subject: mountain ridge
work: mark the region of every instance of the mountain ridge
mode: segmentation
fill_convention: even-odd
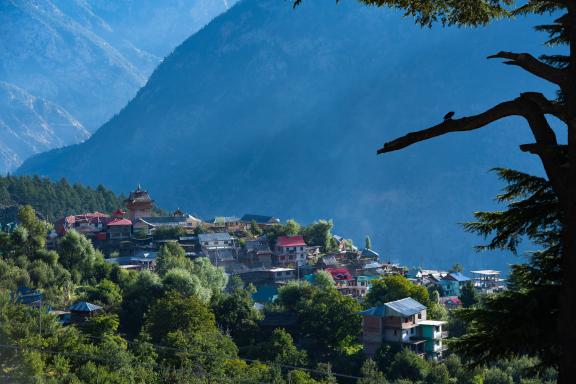
[[[38,0],[33,2],[28,0],[11,0],[0,3],[0,80],[18,87],[35,97],[47,100],[63,109],[91,133],[122,108],[146,82],[149,75],[163,57],[185,38],[227,7],[226,2],[210,0],[183,0],[166,4],[153,1],[143,0],[136,4],[128,0]],[[8,148],[16,155],[6,155],[4,163],[0,163],[0,174],[12,171],[24,159],[37,152],[25,149]],[[42,149],[44,150],[81,141],[74,136],[61,137]],[[1,112],[14,114],[18,107],[6,104]],[[17,131],[18,127],[2,126],[3,131]],[[32,120],[23,109],[19,118]],[[35,128],[39,136],[43,129],[39,124]]]
[[[498,191],[499,183],[487,170],[495,166],[510,166],[536,173],[541,172],[537,162],[509,150],[511,145],[529,140],[528,132],[516,130],[516,119],[496,124],[491,129],[443,138],[381,158],[374,153],[384,140],[437,123],[450,108],[458,115],[476,113],[522,90],[542,85],[524,74],[511,76],[505,67],[491,67],[483,59],[487,54],[504,48],[528,28],[529,20],[512,24],[496,23],[481,34],[471,30],[420,30],[395,12],[363,7],[355,3],[310,2],[292,10],[289,4],[265,0],[244,0],[194,34],[166,57],[134,99],[85,143],[39,155],[25,162],[18,173],[36,173],[54,178],[63,176],[89,184],[104,183],[115,191],[125,192],[140,182],[168,209],[178,207],[203,217],[249,213],[265,213],[306,222],[319,218],[334,218],[337,231],[360,242],[367,233],[388,258],[411,264],[435,264],[442,268],[459,259],[472,267],[495,266],[504,268],[511,259],[497,253],[477,257],[470,250],[480,240],[463,234],[457,223],[471,219],[471,212],[495,207],[491,199]],[[98,159],[99,152],[114,145],[116,150],[108,159]]]

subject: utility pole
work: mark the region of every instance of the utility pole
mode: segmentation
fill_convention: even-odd
[[[39,312],[39,332],[41,338],[42,336],[42,299],[40,299]]]

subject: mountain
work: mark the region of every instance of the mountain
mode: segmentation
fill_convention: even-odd
[[[228,7],[227,0],[183,0],[167,2],[144,0],[136,2],[129,0],[2,0],[0,4],[0,81],[10,84],[35,97],[57,105],[89,131],[93,131],[120,110],[145,83],[151,72],[174,47]],[[0,114],[11,114],[14,118],[27,121],[27,129],[34,136],[41,136],[45,129],[61,132],[58,128],[49,126],[50,120],[34,125],[34,112],[21,108],[17,97],[13,106],[5,99]],[[35,144],[31,143],[22,147],[9,147],[9,160],[0,161],[0,173],[14,169],[24,159],[38,151],[32,150]],[[69,136],[55,136],[53,141],[45,141],[43,150],[79,142],[87,137],[73,134]],[[20,129],[20,124],[0,127],[0,134],[5,135]],[[3,148],[10,144],[3,141]]]
[[[15,168],[23,162],[22,154],[30,154],[43,152],[56,146],[60,147],[65,145],[84,140],[89,137],[89,133],[82,124],[63,108],[45,99],[34,96],[15,85],[0,81],[0,109],[2,113],[0,117],[0,164],[4,165],[3,173],[10,169]]]
[[[200,216],[261,213],[308,222],[317,218],[334,218],[337,233],[360,241],[368,234],[384,258],[408,264],[447,267],[458,261],[469,267],[505,267],[511,259],[499,253],[474,255],[471,248],[482,240],[463,233],[458,223],[472,218],[472,211],[494,208],[493,198],[501,184],[487,171],[496,166],[509,166],[540,174],[538,161],[517,151],[517,144],[531,142],[527,130],[519,120],[506,120],[482,131],[440,138],[390,155],[378,157],[374,153],[384,140],[437,123],[448,110],[455,110],[457,116],[479,112],[526,89],[542,89],[542,84],[519,72],[484,59],[489,53],[510,48],[538,51],[530,26],[535,20],[502,21],[483,29],[420,29],[397,12],[360,5],[351,1],[334,4],[333,0],[312,0],[293,10],[289,2],[273,0],[243,0],[188,39],[163,61],[129,104],[85,142],[36,156],[25,162],[18,172],[79,181],[93,185],[103,182],[117,192],[127,192],[141,182],[161,205],[169,209],[179,207]]]

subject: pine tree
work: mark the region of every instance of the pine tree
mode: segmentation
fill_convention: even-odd
[[[464,308],[468,308],[474,306],[479,302],[479,296],[472,282],[468,281],[462,286],[461,291],[459,298]]]
[[[373,249],[372,248],[371,238],[368,236],[366,236],[365,239],[365,248],[369,250]]]
[[[473,363],[478,364],[525,354],[538,357],[542,367],[561,367],[562,350],[560,342],[564,336],[553,326],[559,311],[559,298],[561,294],[560,251],[560,241],[562,229],[560,204],[549,182],[544,179],[507,169],[497,169],[498,174],[509,184],[497,199],[509,205],[505,211],[475,213],[477,221],[465,224],[467,230],[490,238],[487,244],[477,247],[478,250],[489,249],[507,249],[516,253],[521,241],[527,237],[542,249],[532,254],[529,264],[512,265],[507,291],[487,296],[476,306],[458,311],[457,316],[467,323],[468,332],[451,344],[451,348]],[[474,295],[463,290],[462,302],[469,305],[475,300],[465,303],[465,297]]]
[[[377,365],[373,359],[369,359],[364,362],[361,370],[362,378],[358,379],[358,384],[386,384],[387,381],[383,373],[379,371]]]

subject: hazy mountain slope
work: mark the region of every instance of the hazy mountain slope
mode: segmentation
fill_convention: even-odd
[[[172,2],[116,0],[0,0],[0,80],[13,84],[31,94],[59,105],[89,130],[93,131],[121,109],[145,83],[149,75],[166,54],[186,38],[228,7],[223,0],[181,0]],[[46,143],[44,150],[75,142],[74,135]],[[12,115],[19,111],[24,114],[16,117],[30,121],[35,117],[25,115],[27,111],[16,106],[6,106]],[[17,152],[18,158],[23,159],[37,152],[10,148],[10,152]],[[12,160],[0,165],[0,169],[10,169],[19,163]],[[44,127],[30,124],[28,130],[37,130],[39,136]],[[19,126],[8,126],[9,130],[17,130]],[[0,110],[0,114],[8,113],[8,110]]]
[[[537,162],[528,156],[519,155],[514,144],[529,142],[526,129],[518,127],[519,119],[498,124],[483,132],[442,138],[386,157],[375,157],[375,150],[384,140],[438,122],[448,110],[455,110],[458,114],[475,113],[504,98],[514,97],[520,89],[540,89],[541,84],[496,63],[487,63],[483,57],[494,51],[517,46],[530,32],[526,22],[500,23],[481,31],[465,29],[422,30],[393,12],[360,6],[355,2],[343,2],[337,7],[332,0],[309,1],[294,12],[288,2],[272,0],[244,0],[182,44],[159,67],[127,107],[84,143],[44,154],[28,160],[18,172],[68,178],[91,184],[104,183],[117,191],[126,191],[141,182],[165,208],[180,207],[199,215],[265,213],[307,221],[320,217],[335,219],[338,231],[359,241],[367,233],[386,256],[412,265],[420,262],[445,266],[457,260],[472,266],[506,264],[500,257],[482,258],[471,255],[471,245],[479,240],[463,234],[456,223],[470,218],[472,211],[492,207],[491,198],[497,191],[498,182],[485,172],[493,166],[512,166],[538,172]],[[521,50],[535,48],[526,44]]]
[[[13,85],[0,81],[0,125],[0,173],[3,174],[16,167],[24,161],[23,154],[28,155],[42,152],[57,146],[62,146],[82,141],[89,137],[89,133],[77,120],[61,107],[42,98],[38,98]]]

